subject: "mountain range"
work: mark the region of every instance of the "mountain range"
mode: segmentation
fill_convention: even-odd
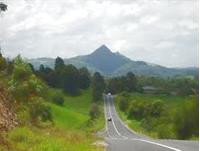
[[[169,76],[194,76],[198,75],[198,71],[199,69],[195,67],[185,68],[170,68],[142,61],[135,61],[130,59],[123,55],[118,52],[115,53],[110,50],[107,46],[103,45],[102,45],[89,55],[84,55],[71,58],[64,58],[65,65],[66,64],[72,64],[78,68],[85,67],[86,67],[93,73],[97,71],[106,76],[118,76],[126,74],[128,72],[132,72],[137,75],[162,76],[166,77]],[[39,69],[39,66],[42,64],[47,67],[55,68],[54,67],[55,59],[53,58],[37,58],[33,59],[29,59],[28,61],[37,69]]]

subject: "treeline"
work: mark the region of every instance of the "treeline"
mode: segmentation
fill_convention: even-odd
[[[91,81],[91,76],[87,68],[82,68],[78,69],[74,66],[70,64],[71,65],[65,65],[63,59],[59,57],[57,57],[55,61],[55,65],[54,69],[52,69],[48,67],[44,67],[44,65],[40,65],[40,66],[39,70],[35,71],[34,71],[37,76],[43,80],[50,86],[56,88],[60,88],[64,90],[64,92],[68,93],[70,95],[77,95],[79,94],[81,89],[85,89],[89,88]]]
[[[98,72],[97,72],[92,75],[90,73],[87,68],[84,67],[79,69],[72,65],[71,64],[65,65],[63,59],[59,57],[58,56],[55,60],[55,64],[54,69],[52,69],[48,67],[44,67],[44,65],[40,65],[40,66],[39,70],[35,70],[33,66],[29,64],[32,70],[35,74],[38,77],[44,81],[51,87],[61,89],[67,94],[73,96],[79,95],[81,91],[81,90],[90,88],[91,86],[92,92],[92,103],[90,108],[89,113],[91,121],[89,123],[93,123],[92,120],[93,121],[99,117],[100,113],[99,104],[102,99],[102,93],[104,92],[106,85],[104,79],[104,77]],[[59,95],[54,96],[54,103],[61,105],[65,102],[62,96],[62,95],[57,94]]]
[[[40,66],[39,70],[35,71],[35,70],[31,64],[29,64],[33,71],[38,77],[46,82],[49,86],[62,89],[68,94],[73,96],[75,95],[79,95],[81,89],[88,89],[91,85],[92,89],[92,97],[94,102],[99,102],[102,98],[102,94],[106,86],[105,83],[104,78],[99,72],[95,72],[94,75],[91,75],[87,68],[83,67],[83,68],[78,69],[74,66],[70,64],[66,65],[65,66],[63,58],[57,57],[55,61],[55,64],[54,69],[48,68],[50,67],[44,67],[44,65],[40,65]]]
[[[107,83],[106,92],[112,92],[110,93],[115,94],[125,91],[129,92],[140,91],[141,87],[138,84],[138,80],[136,76],[131,72],[127,73],[127,75],[119,77],[115,77],[110,79],[108,79]]]
[[[156,87],[160,89],[162,93],[169,94],[173,93],[177,95],[181,95],[184,96],[189,95],[198,94],[199,90],[199,81],[198,76],[192,77],[188,77],[178,76],[165,78],[159,77],[150,77],[140,76],[139,78],[138,76],[139,85],[143,86],[148,85],[150,85]]]
[[[136,92],[143,93],[144,91],[143,87],[147,86],[151,86],[157,88],[155,89],[159,90],[159,93],[168,94],[183,95],[187,95],[198,94],[199,90],[198,84],[199,85],[198,77],[190,78],[192,77],[169,77],[167,78],[157,77],[137,76],[130,72],[126,75],[124,76],[111,78],[107,80],[107,83],[106,92],[110,92],[115,94],[123,92],[123,91],[128,92]]]

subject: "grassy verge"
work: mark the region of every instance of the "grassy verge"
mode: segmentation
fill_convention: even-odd
[[[82,92],[80,96],[73,97],[64,95],[65,99],[65,102],[63,106],[59,106],[49,102],[46,104],[50,105],[53,114],[54,126],[49,126],[49,128],[38,128],[30,125],[26,125],[22,127],[15,128],[7,133],[2,134],[8,143],[8,148],[4,146],[5,151],[9,150],[18,151],[99,151],[103,150],[103,147],[98,147],[91,144],[98,139],[92,132],[98,131],[104,127],[103,111],[97,121],[89,122],[89,111],[91,104],[91,90],[89,89]],[[101,103],[100,105],[101,109],[103,106]],[[58,90],[51,90],[54,91],[60,91]]]

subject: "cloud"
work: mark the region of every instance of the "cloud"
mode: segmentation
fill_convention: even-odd
[[[8,5],[8,11],[0,16],[0,31],[0,43],[3,48],[4,54],[8,56],[13,57],[20,53],[24,56],[29,58],[42,57],[54,57],[58,56],[70,58],[74,56],[87,54],[91,52],[102,44],[106,44],[114,51],[118,51],[134,60],[141,60],[159,64],[166,66],[198,66],[198,8],[198,0],[154,0],[150,1],[144,0],[136,0],[132,1],[128,0],[67,0],[68,1],[60,0],[18,0],[17,2],[12,0],[4,0]]]

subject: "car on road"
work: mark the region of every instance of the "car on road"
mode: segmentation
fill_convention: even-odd
[[[111,96],[111,93],[108,93],[108,96]]]
[[[106,120],[111,121],[112,121],[112,118],[110,117]]]

